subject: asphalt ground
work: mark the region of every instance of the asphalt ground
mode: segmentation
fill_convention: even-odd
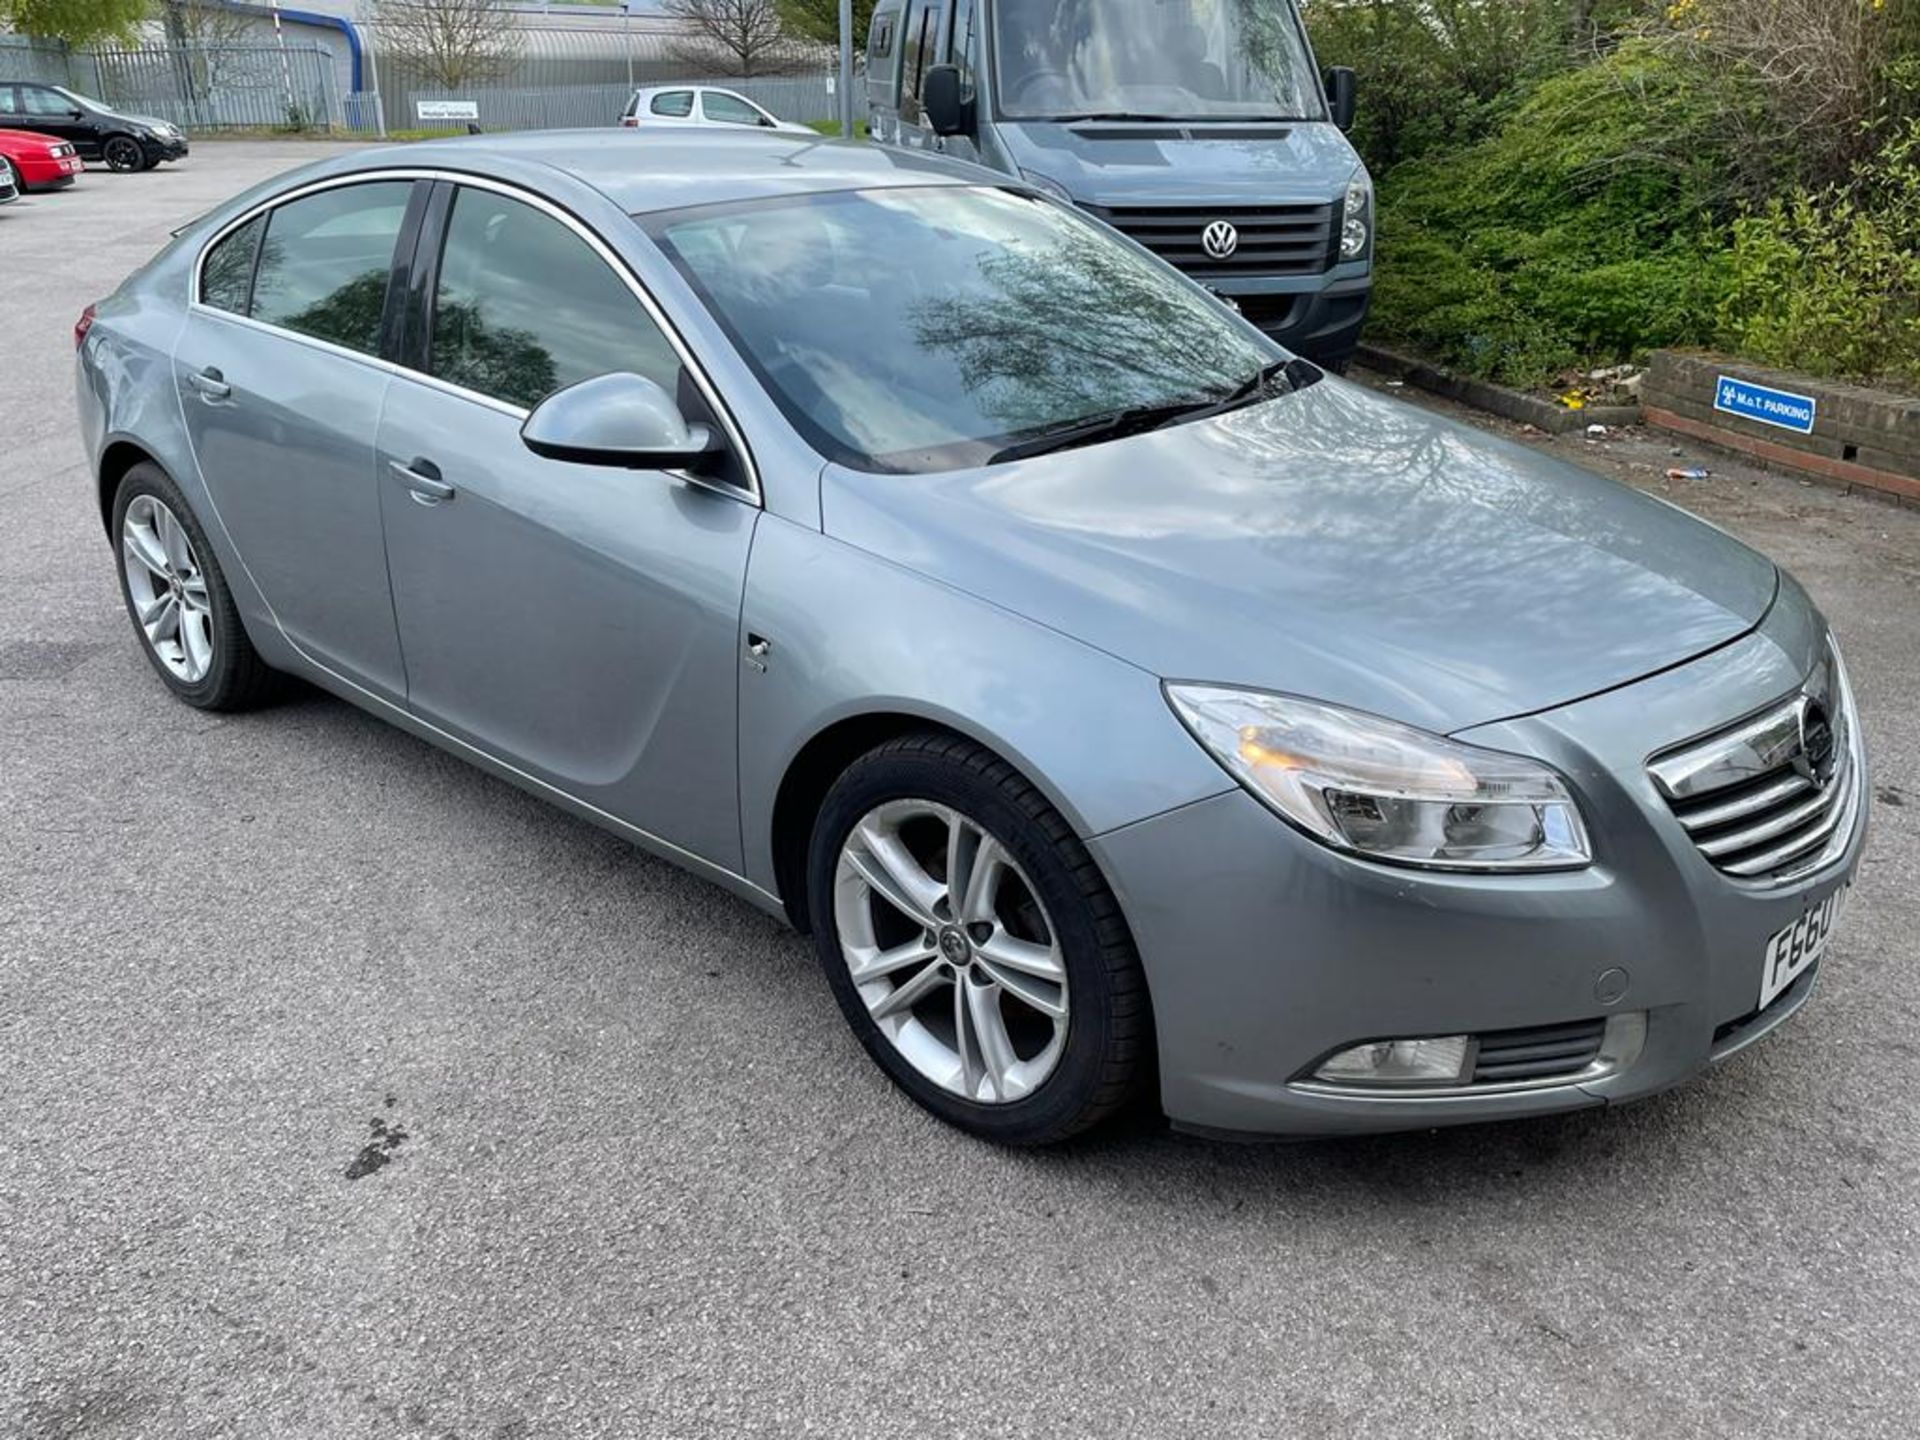
[[[1857,682],[1880,796],[1871,848],[1815,1000],[1786,1030],[1678,1093],[1606,1114],[1351,1142],[1238,1148],[1135,1125],[1053,1153],[1004,1153],[941,1127],[892,1090],[849,1037],[806,946],[748,907],[333,700],[307,693],[260,715],[207,717],[170,702],[135,646],[72,423],[70,324],[185,219],[320,146],[203,143],[185,164],[134,177],[91,171],[76,190],[0,210],[0,1149],[0,1436],[733,1436],[1911,1436],[1920,1410],[1920,900],[1920,753],[1920,513],[1807,486],[1643,435],[1540,443],[1657,490],[1665,466],[1702,458],[1716,473],[1671,495],[1792,566],[1837,623]]]

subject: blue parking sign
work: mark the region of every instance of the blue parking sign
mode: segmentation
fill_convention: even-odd
[[[1723,375],[1718,378],[1714,406],[1717,410],[1802,434],[1811,434],[1814,427],[1816,399]]]

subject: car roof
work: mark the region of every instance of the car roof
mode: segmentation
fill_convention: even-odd
[[[491,159],[546,165],[596,189],[629,213],[638,214],[689,206],[854,189],[953,184],[1005,184],[1005,176],[944,157],[790,133],[663,127],[646,131],[644,140],[625,128],[471,136],[362,151],[351,169],[386,168],[402,164],[486,172]]]

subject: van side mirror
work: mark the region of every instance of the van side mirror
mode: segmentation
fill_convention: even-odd
[[[551,394],[530,413],[520,430],[524,445],[544,458],[583,464],[636,469],[704,471],[720,461],[724,452],[717,435],[705,424],[687,422],[673,398],[658,383],[633,373],[615,372],[584,381]]]
[[[1333,122],[1343,131],[1350,130],[1354,122],[1356,110],[1356,74],[1350,67],[1339,66],[1326,69],[1323,73],[1323,81]]]
[[[922,80],[922,105],[928,125],[935,134],[944,136],[968,133],[973,129],[972,102],[962,99],[961,72],[954,64],[940,64],[927,68]]]

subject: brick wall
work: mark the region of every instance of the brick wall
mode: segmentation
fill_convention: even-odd
[[[1920,503],[1920,397],[1827,381],[1697,353],[1663,350],[1652,354],[1641,392],[1646,422],[1745,452],[1768,462],[1844,484],[1870,487]],[[1723,375],[1812,397],[1817,401],[1813,434],[1805,435],[1713,409],[1718,380]]]

